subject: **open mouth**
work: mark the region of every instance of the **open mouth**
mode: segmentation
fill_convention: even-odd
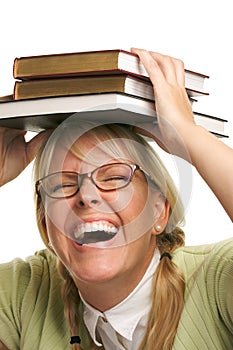
[[[77,226],[74,232],[75,242],[79,244],[79,245],[90,244],[108,241],[115,237],[118,231],[118,228],[112,224],[108,222],[104,221],[99,221],[95,222],[82,223],[78,227]]]
[[[94,243],[107,241],[112,239],[115,235],[107,233],[108,232],[102,231],[98,231],[94,232],[85,232],[82,237],[80,237],[75,241],[80,245],[89,244]]]

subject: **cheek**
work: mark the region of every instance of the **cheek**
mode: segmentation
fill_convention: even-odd
[[[45,217],[47,229],[49,237],[55,233],[57,234],[57,232],[61,233],[65,235],[66,235],[66,222],[68,221],[72,211],[70,206],[68,202],[65,200],[60,201],[58,200],[49,200],[46,202],[45,209]]]
[[[63,264],[65,266],[69,269],[70,263],[72,261],[70,249],[69,241],[66,236],[62,235],[60,231],[54,223],[47,215],[46,218],[46,223],[48,235],[50,241],[52,245],[52,248],[55,254]]]
[[[126,189],[119,194],[119,198],[116,202],[117,207],[118,205],[118,212],[123,214],[124,213],[126,214],[126,218],[125,218],[128,222],[137,217],[143,215],[143,217],[146,215],[151,216],[152,204],[149,192],[148,191],[148,187],[144,185],[140,184],[140,186],[133,186],[131,183]]]
[[[124,198],[122,193],[122,203],[120,199],[119,203],[116,202],[118,207],[118,215],[121,217],[126,241],[128,242],[136,240],[145,234],[152,232],[152,228],[154,224],[155,218],[156,213],[154,203],[154,199],[150,192],[148,192],[148,186],[139,186],[136,188],[131,186],[130,196],[128,192]]]
[[[117,213],[122,213],[130,207],[136,198],[135,197],[136,192],[132,185],[127,186],[127,187],[117,191],[107,192],[102,192],[101,196],[104,202],[108,203],[109,207],[111,207],[112,210]]]
[[[126,226],[140,229],[140,231],[143,226],[147,230],[153,226],[154,222],[155,212],[154,201],[152,196],[148,189],[148,185],[141,181],[137,184],[131,184],[126,187],[118,191],[106,193],[103,193],[102,197],[110,206],[113,212],[115,212],[120,217],[126,230]]]

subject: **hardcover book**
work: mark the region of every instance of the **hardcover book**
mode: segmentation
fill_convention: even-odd
[[[67,77],[82,75],[116,74],[127,73],[134,74],[141,78],[148,79],[148,75],[143,65],[136,54],[123,50],[117,49],[115,50],[107,50],[69,53],[44,55],[23,57],[15,58],[13,69],[14,78],[23,80],[32,79]],[[206,75],[186,69],[185,72],[186,87],[191,90],[203,91],[205,79],[210,78]]]
[[[51,129],[55,128],[67,118],[72,115],[76,118],[84,118],[88,120],[94,120],[103,123],[111,122],[116,123],[124,123],[134,125],[138,125],[142,123],[156,123],[156,115],[155,104],[148,100],[131,96],[124,93],[104,93],[102,94],[93,94],[74,96],[56,97],[22,100],[12,100],[10,96],[6,100],[4,97],[0,103],[0,126],[15,128],[38,132],[47,129]],[[224,127],[227,120],[194,111],[194,117],[197,124],[202,126],[219,137],[228,137],[224,132]]]
[[[18,100],[25,99],[45,97],[58,96],[81,95],[91,93],[116,92],[122,92],[154,101],[154,94],[153,87],[149,80],[142,80],[128,74],[120,74],[118,75],[111,75],[85,76],[69,78],[41,79],[22,81],[16,81],[14,88],[14,99]],[[202,95],[204,93],[187,89],[187,92],[190,97],[196,97]]]

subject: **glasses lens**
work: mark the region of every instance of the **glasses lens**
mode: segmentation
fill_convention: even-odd
[[[131,167],[127,164],[112,164],[110,165],[105,165],[101,167],[96,169],[93,173],[93,179],[97,186],[102,189],[105,190],[111,190],[118,189],[124,187],[130,182],[132,175],[133,172]]]
[[[61,198],[68,197],[73,195],[77,192],[78,188],[77,174],[67,172],[60,172],[62,173],[58,173],[52,174],[41,180],[41,185],[43,189],[46,193],[49,196],[53,198]]]

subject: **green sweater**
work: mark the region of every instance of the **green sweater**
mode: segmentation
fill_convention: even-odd
[[[0,340],[11,350],[65,350],[69,349],[70,333],[63,315],[63,305],[60,294],[61,282],[56,269],[56,259],[49,251],[43,250],[30,257],[25,262],[18,258],[9,263],[0,265]],[[215,244],[202,246],[180,248],[176,250],[173,260],[182,272],[186,281],[185,304],[178,328],[173,350],[233,350],[233,239]],[[81,322],[80,334],[83,349],[88,350],[90,342],[87,331]]]

